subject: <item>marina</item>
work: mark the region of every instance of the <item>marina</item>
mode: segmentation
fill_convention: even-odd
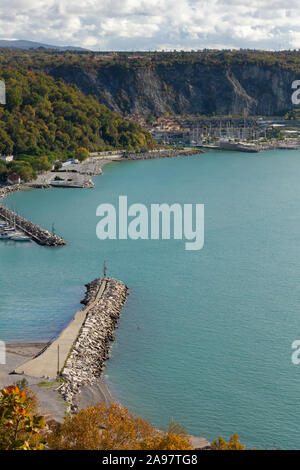
[[[5,207],[0,205],[0,220],[4,221],[0,227],[0,239],[9,239],[18,242],[24,242],[33,241],[42,246],[59,246],[66,245],[66,243],[63,239],[52,233],[42,228]]]
[[[10,226],[8,223],[0,220],[0,240],[10,240],[18,242],[31,242],[31,238],[28,236],[23,232],[17,231],[15,227]]]

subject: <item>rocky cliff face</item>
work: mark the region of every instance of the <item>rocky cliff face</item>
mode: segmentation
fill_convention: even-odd
[[[129,68],[119,65],[113,65],[105,67],[93,67],[88,70],[79,66],[65,65],[49,68],[47,72],[56,78],[60,78],[67,82],[75,85],[86,94],[96,95],[100,101],[119,113],[137,113],[147,115],[160,115],[167,112],[178,114],[215,114],[220,115],[237,114],[242,115],[245,108],[250,115],[280,115],[292,108],[291,97],[291,83],[299,77],[294,71],[270,65],[240,64],[224,65],[206,65],[201,63],[170,65],[158,65],[151,67]]]

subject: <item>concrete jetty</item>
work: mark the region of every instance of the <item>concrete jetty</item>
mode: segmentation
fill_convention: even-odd
[[[93,384],[96,379],[100,377],[105,366],[105,361],[109,358],[110,343],[114,338],[114,332],[123,306],[128,296],[128,288],[122,282],[112,278],[98,278],[86,286],[87,290],[86,296],[82,302],[85,306],[82,310],[78,311],[71,322],[62,332],[47,348],[34,358],[15,369],[14,373],[27,375],[33,377],[49,378],[54,379],[60,374],[63,381],[61,388],[61,393],[74,412],[77,408],[77,396],[82,387]]]
[[[22,217],[18,214],[1,205],[0,206],[0,218],[23,232],[28,236],[34,241],[40,245],[45,246],[57,246],[66,245],[66,242],[61,238],[53,234],[37,225],[26,219]]]

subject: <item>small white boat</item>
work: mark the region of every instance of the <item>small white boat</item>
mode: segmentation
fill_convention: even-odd
[[[24,235],[16,234],[17,235],[13,235],[9,236],[10,240],[12,240],[18,242],[27,242],[31,241],[30,237]]]
[[[0,239],[10,239],[11,237],[12,236],[8,233],[0,233]]]

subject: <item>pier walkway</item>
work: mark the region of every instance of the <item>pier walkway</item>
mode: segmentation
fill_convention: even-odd
[[[89,311],[97,305],[105,289],[107,281],[103,280],[100,286],[97,294],[94,300],[86,307],[76,313],[73,320],[70,323],[54,341],[38,356],[16,368],[13,372],[17,374],[22,374],[34,377],[48,378],[55,379],[60,372],[62,370],[76,340]]]

